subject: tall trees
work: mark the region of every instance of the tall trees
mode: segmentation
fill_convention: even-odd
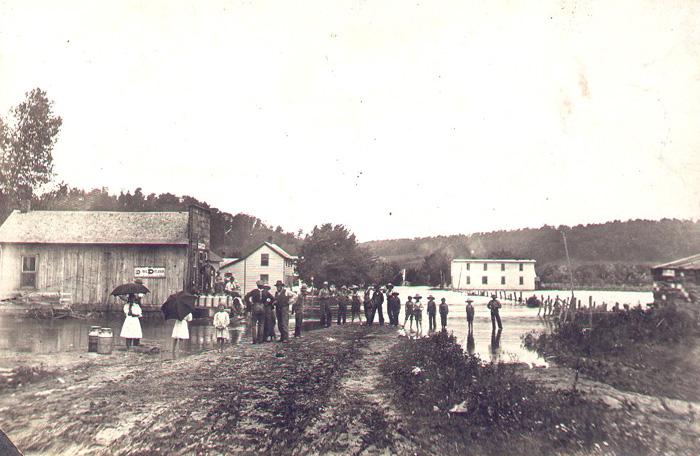
[[[29,201],[39,186],[48,183],[52,177],[53,161],[52,152],[63,120],[53,112],[53,102],[48,99],[45,91],[36,88],[26,94],[25,100],[10,111],[10,115],[5,118],[0,118],[0,193],[6,205],[5,209],[15,207],[22,201]]]
[[[370,271],[374,261],[367,250],[358,246],[355,235],[342,225],[333,225],[329,223],[314,227],[313,231],[305,237],[300,252],[299,272],[302,279],[307,282],[312,282],[317,286],[326,280],[339,285],[346,285],[366,283],[370,278]]]

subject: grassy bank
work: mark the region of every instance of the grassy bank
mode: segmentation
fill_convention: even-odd
[[[657,454],[664,451],[654,428],[635,421],[623,410],[612,410],[601,401],[589,399],[581,393],[573,390],[551,390],[542,388],[521,376],[518,368],[512,365],[483,363],[478,357],[465,354],[450,335],[440,334],[428,338],[397,345],[383,369],[394,393],[393,399],[398,408],[403,411],[411,436],[427,454],[477,454],[492,455],[515,454],[618,454],[630,455]],[[682,448],[674,448],[681,454],[689,454]]]
[[[559,364],[577,369],[583,374],[623,390],[678,399],[700,401],[700,390],[698,386],[700,371],[697,319],[697,311],[691,307],[668,306],[657,309],[642,309],[594,314],[592,321],[588,314],[580,314],[571,321],[555,324],[552,334],[528,334],[524,339],[525,346],[555,360]]]

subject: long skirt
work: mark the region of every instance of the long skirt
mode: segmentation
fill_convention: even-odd
[[[142,333],[142,329],[140,323],[139,318],[135,316],[126,316],[124,323],[121,330],[120,337],[124,338],[133,339],[140,339],[143,337]]]

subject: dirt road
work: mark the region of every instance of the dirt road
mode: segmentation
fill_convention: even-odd
[[[113,361],[100,366],[90,363],[74,366],[68,375],[21,387],[16,392],[0,394],[0,426],[25,454],[299,454],[317,453],[360,454],[401,451],[412,446],[403,436],[405,432],[382,391],[378,369],[387,351],[398,339],[395,332],[387,328],[348,325],[309,332],[302,338],[286,344],[243,345],[230,348],[222,355],[212,352],[191,356],[172,362],[150,362],[147,355],[116,353]]]

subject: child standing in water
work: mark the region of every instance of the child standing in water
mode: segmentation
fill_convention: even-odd
[[[139,345],[139,340],[143,337],[142,330],[139,319],[142,315],[142,310],[138,302],[137,296],[131,293],[127,298],[127,303],[123,306],[123,311],[125,315],[125,319],[119,336],[126,339],[126,348],[128,351],[130,347]]]
[[[414,295],[413,316],[416,323],[416,332],[417,336],[422,335],[422,317],[423,305],[419,300],[423,297],[419,294]]]
[[[189,313],[181,320],[176,320],[172,333],[173,343],[172,349],[173,359],[176,358],[180,340],[189,340],[189,335],[188,322],[192,321],[193,318],[191,313]]]
[[[229,338],[229,332],[228,327],[230,323],[230,319],[229,314],[225,309],[224,304],[219,304],[218,309],[214,316],[213,323],[215,330],[216,337],[218,344],[218,348],[219,352],[223,352],[224,344]]]

